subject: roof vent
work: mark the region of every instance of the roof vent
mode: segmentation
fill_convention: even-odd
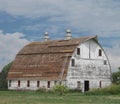
[[[71,34],[71,30],[69,29],[67,29],[66,32],[65,40],[70,40],[72,38]]]
[[[45,32],[44,35],[44,40],[45,42],[49,40],[49,36],[48,32]]]

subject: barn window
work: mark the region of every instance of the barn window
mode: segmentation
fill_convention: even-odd
[[[61,82],[60,80],[59,85],[62,85],[62,81]]]
[[[48,81],[47,88],[50,88],[50,81]]]
[[[18,82],[18,87],[20,87],[20,79]]]
[[[107,60],[104,60],[104,65],[107,65]]]
[[[30,81],[28,79],[27,83],[27,87],[30,87]]]
[[[101,56],[102,56],[102,50],[100,48],[99,51],[98,55]]]
[[[75,59],[72,59],[71,62],[71,66],[75,66]]]
[[[40,81],[37,81],[37,87],[41,86],[40,85]]]
[[[99,87],[102,88],[102,81],[99,82]]]
[[[11,87],[11,80],[9,80],[9,87]]]
[[[77,48],[77,55],[80,55],[80,48]]]
[[[57,81],[54,81],[54,85],[58,84],[57,83]]]
[[[77,81],[77,88],[80,89],[80,85],[81,85],[80,81]]]

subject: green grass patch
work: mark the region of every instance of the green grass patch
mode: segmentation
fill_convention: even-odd
[[[0,104],[120,104],[120,95],[96,95],[98,96],[94,95],[86,95],[82,93],[77,92],[71,93],[70,92],[62,96],[61,96],[57,93],[48,93],[32,91],[0,91]]]
[[[120,94],[120,85],[111,85],[111,86],[104,88],[102,88],[94,89],[85,93],[87,95],[111,95],[109,94],[113,95]]]

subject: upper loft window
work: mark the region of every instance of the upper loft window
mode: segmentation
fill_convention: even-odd
[[[102,56],[102,50],[100,48],[98,54],[100,56]]]
[[[104,65],[107,65],[107,60],[104,60]]]
[[[71,66],[75,66],[75,59],[72,59],[71,62]]]
[[[80,48],[77,48],[77,55],[80,55]]]

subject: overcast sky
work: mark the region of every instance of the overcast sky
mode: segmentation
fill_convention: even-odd
[[[3,67],[3,66],[7,64],[12,61],[17,53],[22,47],[30,42],[35,41],[41,41],[43,37],[43,32],[48,31],[51,39],[63,39],[65,35],[65,30],[69,28],[72,32],[72,36],[75,37],[85,36],[92,35],[98,35],[99,41],[105,50],[111,63],[112,71],[116,71],[117,69],[120,65],[120,0],[0,0],[0,71]]]

